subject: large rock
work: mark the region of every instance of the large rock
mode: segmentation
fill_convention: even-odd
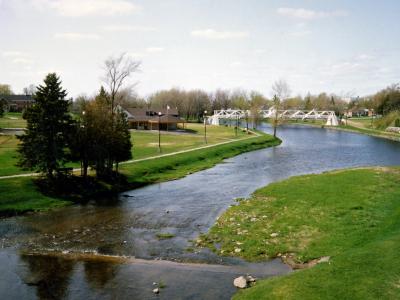
[[[240,276],[240,277],[235,278],[233,282],[233,284],[235,287],[243,289],[247,287],[247,280],[244,276]]]

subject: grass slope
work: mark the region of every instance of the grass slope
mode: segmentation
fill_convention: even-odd
[[[183,177],[191,173],[199,171],[211,167],[225,159],[237,155],[241,153],[278,145],[281,141],[268,135],[263,134],[258,137],[254,137],[249,139],[236,141],[231,143],[220,145],[214,147],[196,150],[189,152],[156,159],[129,164],[121,165],[120,170],[123,174],[127,176],[129,182],[139,185],[143,185],[163,181],[171,180]]]
[[[17,178],[2,180],[0,182],[0,215],[13,215],[23,213],[29,211],[34,211],[47,210],[47,209],[65,206],[71,204],[71,202],[43,195],[38,189],[31,178],[25,177]]]
[[[217,146],[174,155],[167,157],[162,157],[151,160],[123,165],[119,168],[127,177],[129,183],[124,190],[157,182],[170,180],[182,177],[186,175],[212,166],[226,158],[245,152],[280,144],[280,139],[275,139],[268,135],[262,134],[260,136],[236,141],[232,143]],[[53,207],[63,206],[72,203],[53,197],[49,197],[40,193],[32,182],[32,178],[20,177],[21,178],[5,179],[0,180],[0,214],[4,215],[19,214],[28,211],[44,210]]]
[[[241,201],[239,205],[231,208],[219,218],[217,222],[207,235],[202,238],[204,244],[224,255],[233,255],[240,256],[248,260],[263,260],[281,255],[289,257],[298,263],[306,262],[319,257],[330,256],[331,262],[319,264],[312,268],[294,272],[287,276],[259,281],[256,286],[238,293],[235,299],[400,299],[400,260],[397,254],[400,244],[400,169],[376,168],[374,169],[359,169],[296,177],[270,185],[255,192],[250,199]],[[221,248],[217,250],[213,245],[220,242]]]

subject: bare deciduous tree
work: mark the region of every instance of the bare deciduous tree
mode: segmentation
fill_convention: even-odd
[[[281,102],[286,100],[290,95],[291,91],[289,86],[287,82],[285,80],[281,79],[279,80],[274,82],[272,86],[272,90],[274,95],[273,98],[273,102],[275,111],[274,118],[272,123],[274,131],[273,135],[276,137],[276,133],[279,122],[279,115],[278,110],[280,109],[281,103]]]
[[[289,96],[290,98],[291,90],[288,84],[285,80],[281,79],[279,80],[274,82],[272,86],[272,90],[274,95],[275,95],[282,101],[286,100]]]
[[[127,79],[134,73],[138,71],[141,63],[140,61],[136,61],[131,58],[124,53],[117,57],[110,57],[106,60],[104,65],[105,75],[103,79],[104,82],[108,88],[110,107],[111,111],[114,112],[114,109],[117,95],[122,86],[125,84]],[[134,83],[129,85],[129,88],[132,89],[136,83]]]
[[[29,95],[31,96],[35,94],[36,90],[36,86],[34,84],[30,84],[29,86],[23,88],[23,92],[25,95]]]

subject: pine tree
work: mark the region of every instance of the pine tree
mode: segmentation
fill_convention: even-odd
[[[66,161],[66,148],[68,144],[68,136],[73,123],[72,119],[68,111],[70,102],[65,99],[67,92],[61,86],[61,82],[58,76],[54,73],[49,73],[44,80],[44,84],[39,86],[34,97],[35,101],[34,105],[28,108],[24,114],[24,117],[27,121],[27,129],[25,134],[19,137],[21,141],[18,151],[20,155],[19,166],[44,173],[49,177],[53,177],[53,173],[63,166]]]
[[[4,117],[3,116],[6,111],[7,105],[7,101],[3,99],[0,99],[0,117]]]

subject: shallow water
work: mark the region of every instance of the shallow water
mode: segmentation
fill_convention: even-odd
[[[50,298],[53,293],[58,298],[135,298],[140,299],[153,298],[152,283],[162,280],[166,285],[158,297],[169,299],[229,299],[235,291],[231,281],[238,275],[249,273],[261,277],[287,273],[290,269],[278,260],[255,265],[236,259],[219,257],[205,250],[187,251],[199,234],[207,231],[219,215],[231,205],[236,197],[248,197],[254,190],[272,182],[296,175],[321,172],[338,168],[377,165],[400,165],[400,143],[351,133],[316,128],[289,126],[280,128],[278,132],[283,141],[281,146],[242,154],[210,169],[193,174],[179,180],[156,184],[121,194],[118,202],[105,206],[73,206],[53,212],[5,219],[0,221],[1,246],[5,249],[0,252],[0,264],[7,270],[0,275],[0,298]],[[110,262],[101,255],[124,256],[153,260],[164,260],[204,264],[195,265],[129,261]],[[56,251],[59,256],[22,255],[21,251],[28,253]],[[171,233],[175,235],[172,239],[158,240],[156,233]],[[102,254],[98,256],[71,257],[70,252]]]

